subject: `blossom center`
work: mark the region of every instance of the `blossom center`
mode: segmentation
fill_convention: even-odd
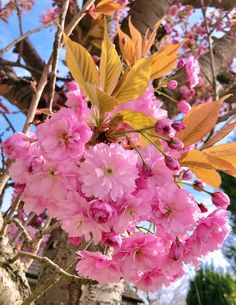
[[[111,167],[106,168],[104,172],[106,176],[111,176],[114,172],[114,168],[110,166]]]
[[[63,140],[63,142],[67,143],[69,140],[69,136],[66,131],[62,130],[64,131],[60,131],[58,134],[59,138]]]

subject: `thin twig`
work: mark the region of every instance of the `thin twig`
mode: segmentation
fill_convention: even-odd
[[[44,235],[49,234],[54,230],[60,227],[60,223],[58,222],[56,222],[50,226],[38,231],[36,234],[34,239],[33,242],[40,240]]]
[[[16,131],[14,127],[10,121],[5,113],[1,112],[1,113],[6,121],[13,132],[14,134]]]
[[[62,33],[63,35],[62,29],[64,29],[64,26],[67,12],[69,4],[69,0],[66,0],[63,5],[62,9],[62,13],[60,17],[59,24],[60,22],[60,27],[57,32],[55,38],[53,48],[53,52],[52,56],[53,56],[51,73],[50,74],[51,80],[50,78],[49,93],[49,98],[48,107],[52,112],[52,106],[55,93],[56,77],[56,73],[59,55],[59,51],[61,46]]]
[[[216,73],[215,64],[215,60],[214,56],[212,43],[211,38],[211,36],[207,20],[206,14],[206,10],[204,2],[204,0],[201,0],[201,2],[202,8],[201,8],[204,20],[205,28],[206,28],[207,36],[209,47],[210,59],[211,69],[212,79],[212,83],[214,94],[214,100],[216,100],[218,99],[217,86]]]
[[[225,114],[219,117],[217,121],[217,124],[223,122],[227,120],[231,117],[235,115],[236,115],[236,108],[233,109]]]
[[[21,231],[21,232],[25,239],[28,243],[32,241],[32,239],[28,232],[24,226],[24,225],[19,219],[15,218],[11,218],[9,221],[9,223],[14,223]]]
[[[0,49],[0,56],[4,53],[11,49],[13,47],[18,43],[23,40],[27,37],[32,34],[40,31],[54,24],[56,20],[57,19],[54,19],[47,23],[46,23],[43,25],[33,29],[26,32],[21,36],[17,38],[10,43],[6,46],[4,48]]]
[[[40,262],[47,265],[56,270],[56,272],[62,276],[67,278],[71,280],[72,279],[77,281],[82,279],[81,278],[75,275],[69,273],[62,268],[47,257],[41,257],[37,255],[27,252],[23,251],[19,251],[14,258],[10,260],[10,263],[14,263],[18,258],[23,256]]]
[[[14,1],[15,3],[17,13],[18,21],[19,26],[20,36],[23,36],[23,30],[22,23],[21,12],[17,2],[17,0]],[[17,62],[21,62],[20,61],[22,55],[23,47],[23,41],[21,41],[20,44],[19,48],[19,52]]]
[[[17,209],[19,205],[20,201],[20,200],[19,196],[17,196],[11,208],[9,213],[6,217],[3,224],[0,232],[0,236],[2,236],[6,233],[7,227],[9,223],[10,220],[14,214],[14,213]]]

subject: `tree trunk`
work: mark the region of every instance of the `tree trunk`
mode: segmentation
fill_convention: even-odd
[[[82,293],[79,304],[82,305],[120,305],[122,300],[122,294],[124,290],[124,283],[125,282],[121,281],[119,283],[115,284],[106,285],[102,286],[98,285],[83,285],[82,288]]]
[[[31,292],[23,269],[23,265],[18,260],[12,264],[9,263],[9,260],[13,258],[16,254],[13,249],[9,242],[8,238],[4,236],[4,237],[0,238],[0,305],[20,305],[23,301],[23,300],[29,296]],[[2,216],[0,212],[0,229],[2,225]]]

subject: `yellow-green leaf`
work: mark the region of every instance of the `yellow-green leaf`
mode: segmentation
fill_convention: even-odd
[[[111,94],[117,83],[121,73],[122,69],[122,64],[120,60],[119,56],[113,44],[108,35],[106,22],[105,21],[104,34],[104,38],[102,44],[102,49],[100,65],[100,70],[101,80],[104,92],[108,93],[106,94]]]
[[[148,57],[140,60],[125,74],[118,89],[114,91],[114,97],[116,97],[119,103],[120,104],[128,103],[127,102],[138,98],[144,93],[148,86],[149,85],[151,69],[152,58]]]
[[[109,112],[115,108],[115,105],[116,107],[118,103],[117,99],[109,95],[104,92],[100,91],[97,87],[96,90],[99,108],[101,113]]]
[[[210,185],[216,189],[218,189],[221,184],[221,178],[219,174],[216,170],[212,169],[208,169],[191,166],[190,168],[193,173],[194,173],[197,178],[201,179],[201,180],[209,185]]]
[[[232,122],[232,123],[226,125],[214,136],[202,147],[203,149],[208,148],[212,146],[219,141],[229,134],[232,130],[233,131],[236,126],[236,122]]]
[[[91,98],[90,93],[86,85],[86,82],[95,86],[99,85],[98,71],[94,62],[92,58],[88,52],[83,46],[79,44],[74,42],[64,34],[64,39],[66,50],[66,61],[67,65],[70,70],[73,77],[79,85],[89,98]]]
[[[156,120],[148,116],[143,113],[135,111],[127,110],[120,110],[118,113],[122,115],[123,117],[122,121],[134,129],[140,129],[148,127],[151,127],[155,125]]]
[[[177,133],[177,137],[184,142],[185,146],[188,146],[197,142],[205,136],[213,129],[216,124],[220,108],[225,99],[232,95],[228,95],[215,102],[207,103],[199,105],[191,109],[186,115],[183,121],[186,127],[182,132]]]

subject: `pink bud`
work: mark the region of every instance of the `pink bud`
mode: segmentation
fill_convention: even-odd
[[[22,221],[26,221],[27,219],[27,214],[25,212],[21,212],[18,214],[18,218]]]
[[[181,260],[183,257],[184,249],[184,245],[180,242],[178,238],[176,238],[176,240],[171,246],[169,254],[170,258],[171,258],[176,261],[179,260]]]
[[[171,90],[177,89],[175,88],[178,86],[178,82],[175,80],[169,80],[167,84],[167,88]]]
[[[66,86],[67,86],[67,90],[70,91],[75,91],[79,90],[79,86],[78,85],[75,81],[70,81],[72,82],[68,82]]]
[[[83,237],[69,237],[68,240],[69,243],[73,245],[79,246],[82,241]]]
[[[202,214],[203,213],[208,212],[208,210],[206,206],[202,203],[199,203],[198,206]]]
[[[226,209],[230,203],[230,200],[228,196],[223,192],[219,192],[221,191],[217,192],[211,194],[212,198],[212,202],[218,207],[221,207]]]
[[[185,180],[189,180],[193,178],[193,177],[192,173],[188,170],[184,172],[182,178]]]
[[[190,104],[185,101],[186,100],[182,100],[178,102],[177,107],[180,112],[184,113],[184,114],[188,112],[191,108]]]
[[[181,141],[177,138],[170,138],[172,139],[168,142],[168,146],[172,149],[176,149],[175,150],[179,151],[183,149],[184,149],[184,145],[182,141]]]
[[[195,190],[199,191],[203,191],[204,189],[204,184],[201,180],[197,179],[196,181],[195,179],[193,186]]]
[[[103,232],[102,235],[102,241],[105,246],[114,247],[118,246],[120,247],[122,243],[122,239],[121,236],[116,234],[117,233],[111,232]]]
[[[177,65],[178,70],[179,69],[183,68],[185,64],[183,59],[180,59],[180,60]]]
[[[39,216],[35,216],[33,220],[34,224],[37,226],[38,226],[42,225],[43,219]]]
[[[174,123],[170,126],[178,132],[184,131],[183,130],[187,127],[182,123],[176,123],[178,122]]]
[[[168,168],[172,170],[179,170],[180,168],[180,166],[177,160],[170,156],[165,156],[165,163]]]
[[[155,131],[163,135],[171,134],[170,133],[172,128],[171,127],[170,120],[168,119],[160,119],[162,120],[158,120],[155,125]]]

